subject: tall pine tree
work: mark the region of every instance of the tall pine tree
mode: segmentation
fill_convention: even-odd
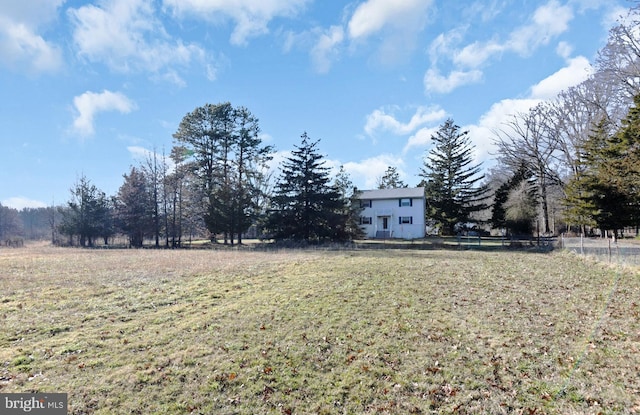
[[[219,235],[223,236],[225,244],[229,241],[233,244],[236,234],[241,243],[241,234],[248,229],[254,220],[254,210],[251,205],[252,198],[259,190],[253,185],[255,177],[260,174],[260,168],[269,158],[273,148],[263,145],[260,138],[258,120],[245,107],[235,108],[229,102],[216,105],[207,104],[186,115],[181,122],[177,132],[173,136],[177,143],[189,157],[187,164],[193,167],[193,171],[199,182],[205,213],[204,220],[213,240]]]
[[[317,148],[319,141],[311,141],[306,132],[301,136],[302,142],[282,164],[281,169],[281,174],[275,189],[275,194],[272,200],[272,208],[267,223],[267,228],[276,240],[294,240],[311,242],[343,239],[348,217],[344,212],[345,201],[338,188],[330,183],[329,168],[325,166],[325,162],[319,153]]]
[[[488,186],[478,184],[485,176],[480,174],[480,164],[473,164],[473,146],[467,131],[461,132],[459,126],[455,125],[453,119],[448,119],[431,138],[435,144],[424,161],[424,166],[420,174],[423,179],[422,184],[425,188],[427,209],[427,219],[435,220],[440,226],[442,233],[450,235],[454,233],[457,225],[473,221],[473,214],[487,208],[485,201],[488,197]]]

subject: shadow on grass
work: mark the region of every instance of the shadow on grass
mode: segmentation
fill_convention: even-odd
[[[357,241],[356,246],[360,249],[406,249],[429,250],[456,250],[493,251],[515,251],[537,253],[544,253],[552,251],[556,247],[556,242],[555,238],[533,239],[515,239],[511,240],[499,238],[485,237],[460,237],[453,236],[449,237],[428,237],[424,239],[408,241],[394,240],[377,240]]]
[[[449,250],[455,251],[466,250],[494,252],[512,252],[549,253],[556,247],[556,238],[532,239],[522,239],[504,240],[500,238],[485,237],[481,238],[475,237],[453,237],[429,237],[417,240],[381,239],[361,240],[339,243],[317,243],[301,241],[255,241],[255,243],[248,243],[245,248],[260,250],[300,249],[323,250],[331,251],[336,250]]]

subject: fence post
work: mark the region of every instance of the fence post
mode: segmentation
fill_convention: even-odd
[[[580,241],[580,251],[582,256],[584,256],[584,246],[583,235],[581,232]]]
[[[611,239],[607,238],[608,242],[608,262],[611,263]]]

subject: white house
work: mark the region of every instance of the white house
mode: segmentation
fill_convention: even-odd
[[[388,189],[366,190],[361,192],[360,199],[362,209],[360,222],[367,238],[386,238],[415,239],[425,237],[425,188],[404,188]]]

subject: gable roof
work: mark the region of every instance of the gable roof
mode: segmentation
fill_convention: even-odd
[[[385,189],[365,190],[360,193],[359,199],[367,200],[370,199],[388,199],[411,198],[423,198],[425,194],[425,187],[418,187],[416,188],[405,188]]]

